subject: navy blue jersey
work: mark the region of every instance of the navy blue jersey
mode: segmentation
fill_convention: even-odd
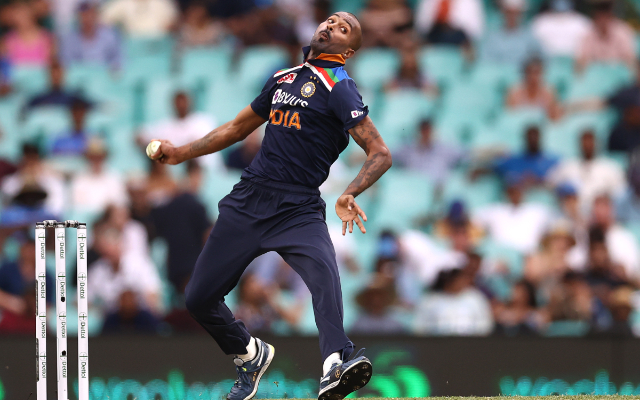
[[[314,188],[318,187],[326,180],[331,166],[349,143],[348,131],[368,115],[368,108],[363,103],[354,81],[349,77],[344,69],[344,58],[340,55],[332,55],[322,54],[315,59],[309,60],[296,67],[279,71],[268,79],[261,93],[251,104],[253,111],[268,121],[261,149],[247,169],[243,172],[243,177],[257,176],[279,182]],[[309,48],[304,49],[306,58]]]

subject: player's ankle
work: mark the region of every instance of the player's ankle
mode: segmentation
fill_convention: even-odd
[[[248,362],[253,360],[257,356],[258,350],[258,346],[257,342],[254,337],[251,337],[250,341],[246,348],[248,353],[244,354],[238,354],[237,357],[239,358],[244,362]]]

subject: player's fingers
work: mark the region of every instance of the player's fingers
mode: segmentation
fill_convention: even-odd
[[[342,223],[342,234],[343,236],[346,235],[347,223],[348,222],[344,221]]]
[[[353,229],[354,223],[352,219],[349,223],[349,233],[353,233]]]
[[[348,201],[348,210],[350,211],[357,207],[357,205],[354,200],[353,198],[349,198]]]
[[[357,215],[355,218],[355,222],[358,227],[363,234],[367,233],[366,232],[366,229],[363,223]]]
[[[358,212],[357,210],[358,215],[362,217],[363,221],[367,221],[367,217],[364,211],[359,207],[358,208]]]

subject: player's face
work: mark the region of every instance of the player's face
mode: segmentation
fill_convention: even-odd
[[[348,14],[341,12],[332,15],[326,20],[319,25],[311,41],[311,46],[317,53],[336,54],[342,54],[346,58],[350,58],[355,51],[351,48],[351,44],[355,35],[359,34],[359,25],[356,19]]]

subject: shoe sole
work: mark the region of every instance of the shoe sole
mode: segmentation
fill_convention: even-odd
[[[318,395],[318,400],[341,400],[351,393],[360,389],[366,385],[371,379],[373,371],[371,362],[366,357],[364,359],[352,365],[346,370],[342,374],[339,381],[337,381],[323,389],[323,391]]]
[[[256,394],[258,390],[259,383],[262,376],[267,369],[270,365],[270,364],[273,359],[275,352],[275,350],[273,346],[269,344],[267,344],[269,347],[270,351],[265,364],[264,365],[260,370],[260,371],[256,379],[256,384],[255,382],[254,388],[250,395],[244,398],[243,400],[249,400],[253,398]]]

